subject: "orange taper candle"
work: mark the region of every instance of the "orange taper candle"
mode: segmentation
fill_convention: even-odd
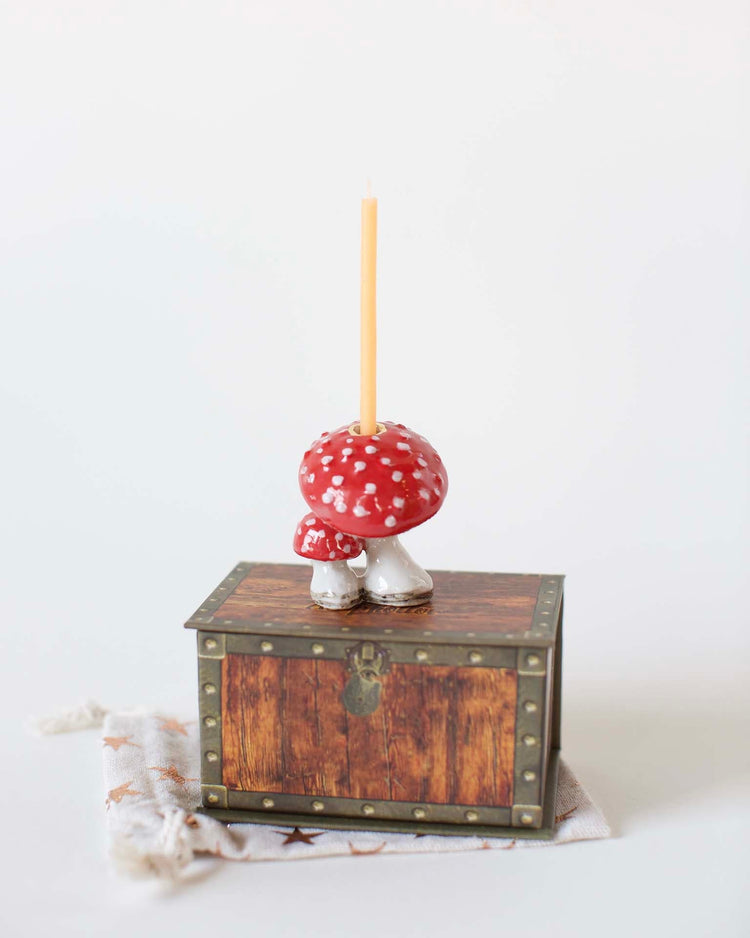
[[[377,199],[368,196],[362,200],[361,217],[361,375],[360,398],[360,434],[365,435],[373,435],[377,432],[376,409],[376,264],[377,242]]]

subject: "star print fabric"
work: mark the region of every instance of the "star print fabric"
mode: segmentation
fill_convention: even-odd
[[[340,855],[355,856],[374,854],[452,852],[481,849],[504,850],[549,846],[578,840],[604,838],[611,835],[605,819],[565,763],[561,763],[557,800],[557,823],[553,840],[496,839],[352,831],[321,830],[312,823],[302,828],[280,825],[226,824],[197,812],[200,800],[199,734],[197,721],[184,721],[167,714],[117,713],[106,716],[102,738],[106,815],[113,861],[120,871],[133,874],[175,877],[200,853],[235,860],[284,860]]]

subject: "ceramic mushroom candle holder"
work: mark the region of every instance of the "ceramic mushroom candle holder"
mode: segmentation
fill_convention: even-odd
[[[416,606],[431,599],[433,585],[431,577],[409,556],[397,536],[431,518],[443,503],[449,482],[439,455],[424,437],[398,423],[378,423],[375,435],[360,435],[358,425],[346,425],[330,433],[323,433],[304,454],[299,472],[300,489],[311,511],[299,522],[294,539],[294,552],[312,561],[311,599],[328,609],[348,609],[363,601],[392,606]],[[359,556],[364,548],[367,560],[364,574],[358,575],[347,563]]]

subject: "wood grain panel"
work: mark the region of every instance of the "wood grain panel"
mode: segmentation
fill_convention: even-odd
[[[341,699],[345,684],[349,676],[344,662],[321,660],[316,662],[318,679],[317,688],[316,735],[318,746],[317,760],[320,766],[322,794],[332,797],[350,797],[347,725],[347,714]]]
[[[252,791],[280,791],[284,773],[282,748],[281,687],[283,659],[243,655],[227,655],[222,662],[222,718],[223,784],[230,789]]]
[[[266,622],[297,629],[303,624],[311,626],[313,635],[317,626],[329,629],[337,626],[382,628],[387,626],[401,631],[430,630],[437,632],[473,631],[478,635],[500,632],[507,634],[521,633],[530,628],[541,581],[539,575],[433,571],[434,595],[432,601],[421,606],[399,607],[364,604],[349,610],[335,611],[323,609],[309,600],[310,569],[307,565],[285,564],[255,564],[214,614],[214,619],[231,621],[233,631],[252,631],[257,624]]]
[[[319,753],[318,727],[316,694],[318,681],[317,670],[317,661],[306,659],[287,659],[282,661],[283,677],[280,692],[281,697],[283,762],[284,770],[281,791],[292,794],[311,794],[322,793],[321,772]]]
[[[510,669],[456,668],[456,718],[455,783],[452,800],[458,804],[506,806],[512,804],[517,673]]]
[[[348,797],[379,800],[390,800],[391,782],[391,770],[388,749],[389,727],[385,723],[386,712],[382,704],[383,697],[391,693],[391,674],[385,674],[382,679],[381,704],[374,713],[364,716],[356,716],[345,711],[347,719],[348,757],[350,788]]]
[[[248,655],[229,655],[223,661],[222,716],[223,722],[224,784],[233,789],[335,797],[428,803],[506,806],[512,804],[517,684],[516,671],[504,669],[395,664],[382,679],[381,704],[373,714],[358,717],[346,711],[340,698],[349,675],[342,661],[273,658]]]
[[[388,733],[388,753],[391,771],[390,797],[394,800],[445,803],[450,802],[454,737],[452,715],[454,707],[454,669],[449,667],[431,667],[416,665],[397,665],[391,670],[389,693],[383,695],[383,706]]]
[[[456,669],[448,667],[422,667],[422,704],[424,715],[423,725],[424,737],[429,743],[423,779],[423,794],[421,800],[441,804],[453,802],[455,797],[456,729]]]

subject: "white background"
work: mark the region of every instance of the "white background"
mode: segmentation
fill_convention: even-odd
[[[7,936],[256,934],[261,935],[748,935],[750,914],[740,894],[748,872],[748,659],[746,383],[748,278],[748,7],[740,0],[429,2],[145,2],[17,0],[0,3],[0,311],[2,315],[4,748],[0,921]],[[196,708],[194,639],[180,625],[239,559],[290,561],[293,527],[305,508],[295,484],[299,456],[317,434],[354,418],[358,404],[359,201],[368,175],[380,200],[380,417],[407,423],[433,440],[448,466],[451,489],[441,514],[404,540],[426,567],[567,573],[564,745],[565,755],[611,820],[616,839],[539,851],[264,864],[224,864],[188,889],[173,890],[116,879],[106,867],[98,734],[33,739],[24,718],[92,697],[111,707],[142,705],[191,718]]]

